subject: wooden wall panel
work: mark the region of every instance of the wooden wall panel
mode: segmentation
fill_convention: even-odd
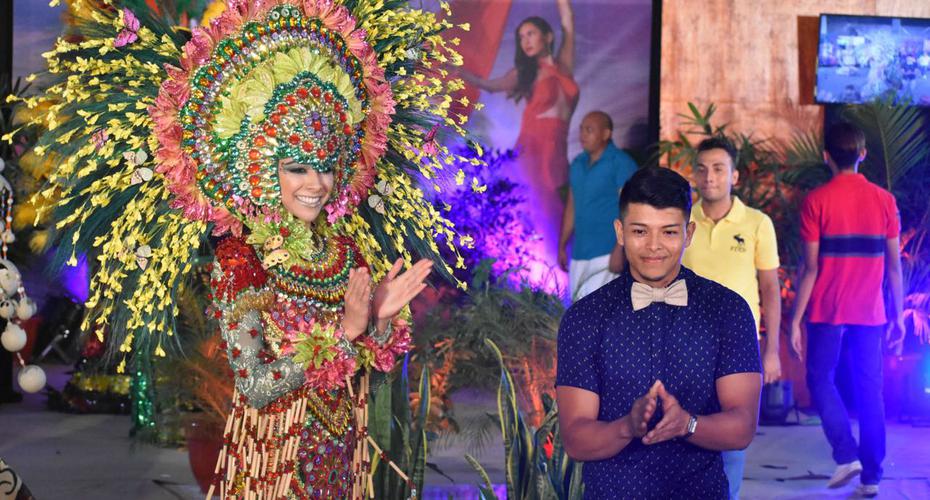
[[[715,124],[730,122],[733,130],[766,139],[789,140],[794,132],[804,132],[821,128],[823,108],[812,103],[818,22],[820,13],[921,17],[930,18],[930,0],[663,0],[660,100],[660,138],[671,139],[682,128],[679,114],[687,112],[687,102],[696,102],[702,110],[709,102],[718,105]],[[804,365],[787,355],[788,338],[782,335],[782,366],[785,377],[794,382],[796,399],[802,407],[811,403],[804,379]],[[811,68],[801,68],[800,52]],[[814,28],[812,48],[810,29]],[[799,45],[799,29],[802,34]]]
[[[921,17],[930,17],[930,0],[663,0],[660,100],[660,138],[671,138],[679,128],[681,121],[677,114],[686,112],[689,101],[705,105],[712,102],[718,106],[718,122],[731,121],[735,130],[754,133],[760,137],[788,140],[795,131],[805,131],[822,125],[822,108],[812,103],[812,87],[808,86],[814,68],[802,84],[799,56],[799,28],[804,29],[805,17],[816,17],[823,13]],[[802,43],[803,54],[810,49]]]

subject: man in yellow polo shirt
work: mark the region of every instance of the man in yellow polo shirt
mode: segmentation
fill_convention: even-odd
[[[691,220],[696,226],[690,246],[685,251],[682,263],[699,275],[722,284],[741,295],[750,305],[756,322],[757,332],[760,324],[760,292],[765,315],[766,345],[763,357],[764,383],[776,382],[782,376],[779,355],[779,338],[781,314],[781,301],[778,274],[779,261],[776,236],[771,219],[761,211],[745,206],[739,198],[732,195],[733,185],[738,181],[739,173],[736,169],[736,150],[726,139],[714,137],[700,142],[694,169],[694,182],[701,199],[692,209]],[[738,499],[745,458],[745,451],[723,452],[725,470],[730,484],[730,499]]]

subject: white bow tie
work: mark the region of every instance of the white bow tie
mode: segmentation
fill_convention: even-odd
[[[642,310],[655,302],[662,302],[676,306],[687,306],[688,293],[685,280],[680,279],[663,288],[655,288],[639,282],[634,282],[631,289],[631,298],[634,311]]]

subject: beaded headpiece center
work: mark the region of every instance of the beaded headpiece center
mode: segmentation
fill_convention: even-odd
[[[214,232],[239,231],[241,224],[281,209],[277,167],[280,159],[290,158],[319,172],[335,173],[334,194],[327,208],[331,215],[342,216],[363,200],[374,181],[376,163],[383,151],[393,103],[389,88],[362,31],[354,29],[354,21],[334,19],[330,12],[305,12],[314,6],[276,5],[257,21],[249,21],[231,33],[222,33],[224,24],[210,25],[208,34],[198,31],[184,49],[190,71],[169,71],[170,77],[163,85],[153,115],[171,119],[158,122],[162,126],[178,128],[178,134],[158,134],[162,143],[160,171],[169,179],[168,186],[177,197],[176,206],[185,210],[186,215],[218,224]]]

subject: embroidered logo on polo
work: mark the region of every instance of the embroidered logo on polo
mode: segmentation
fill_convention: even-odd
[[[736,234],[732,237],[735,241],[736,245],[730,247],[730,250],[735,252],[744,253],[746,252],[746,243],[744,238],[740,234]]]

